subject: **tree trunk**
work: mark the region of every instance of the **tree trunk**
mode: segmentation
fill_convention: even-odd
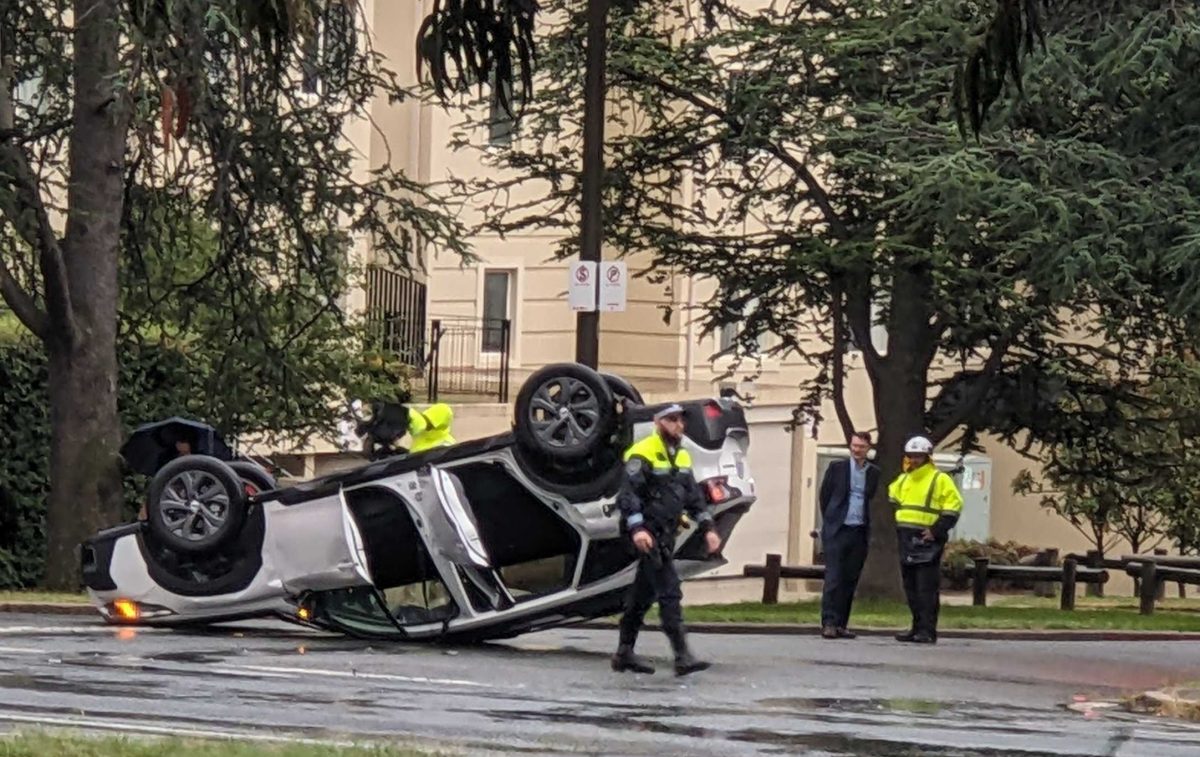
[[[47,588],[67,591],[79,588],[79,565],[76,548],[82,540],[101,528],[117,524],[121,516],[122,492],[118,462],[119,430],[116,396],[116,354],[113,339],[85,340],[73,354],[51,347],[49,391],[52,427],[50,465],[51,488],[47,514],[48,548],[44,583]]]
[[[122,493],[118,455],[120,428],[117,407],[117,370],[116,347],[119,252],[127,121],[119,92],[120,4],[117,0],[75,0],[73,121],[69,138],[69,175],[67,223],[63,246],[66,292],[54,281],[47,280],[47,301],[62,303],[62,308],[49,307],[50,326],[47,340],[52,433],[50,467],[51,488],[47,514],[48,547],[45,586],[54,589],[76,589],[80,583],[76,546],[96,529],[114,524],[120,518]]]
[[[900,474],[904,445],[909,437],[923,432],[925,394],[923,378],[897,371],[885,371],[874,387],[877,423],[879,430],[875,462],[881,472],[879,487],[871,503],[871,528],[868,558],[860,581],[859,596],[875,598],[902,599],[903,595],[899,569],[899,547],[896,533],[894,508],[888,497],[887,487]]]

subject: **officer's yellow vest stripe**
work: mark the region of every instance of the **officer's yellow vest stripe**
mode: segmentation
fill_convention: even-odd
[[[923,527],[931,527],[936,523],[942,512],[939,508],[933,507],[932,503],[939,477],[945,474],[937,470],[930,480],[924,504],[901,503],[893,500],[896,509],[895,520],[898,525],[909,525]],[[903,480],[908,478],[908,474],[904,474]]]

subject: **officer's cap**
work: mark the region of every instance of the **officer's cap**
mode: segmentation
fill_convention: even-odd
[[[659,410],[654,414],[653,419],[657,421],[672,415],[680,415],[684,412],[682,406],[676,403],[673,403]]]

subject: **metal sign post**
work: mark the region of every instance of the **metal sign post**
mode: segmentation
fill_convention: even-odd
[[[588,22],[585,79],[585,109],[584,113],[580,261],[593,264],[593,274],[601,260],[602,238],[602,215],[601,192],[604,169],[603,161],[605,78],[608,0],[589,0],[587,11]],[[595,369],[598,365],[599,339],[599,313],[593,301],[593,309],[578,311],[577,316],[576,361]]]

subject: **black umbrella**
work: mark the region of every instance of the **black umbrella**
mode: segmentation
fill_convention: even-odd
[[[166,462],[180,455],[176,447],[177,442],[186,442],[190,445],[192,453],[206,455],[228,461],[234,459],[233,451],[214,428],[198,421],[180,417],[173,417],[168,419],[142,425],[133,431],[119,452],[126,464],[133,471],[147,475],[154,475]]]

